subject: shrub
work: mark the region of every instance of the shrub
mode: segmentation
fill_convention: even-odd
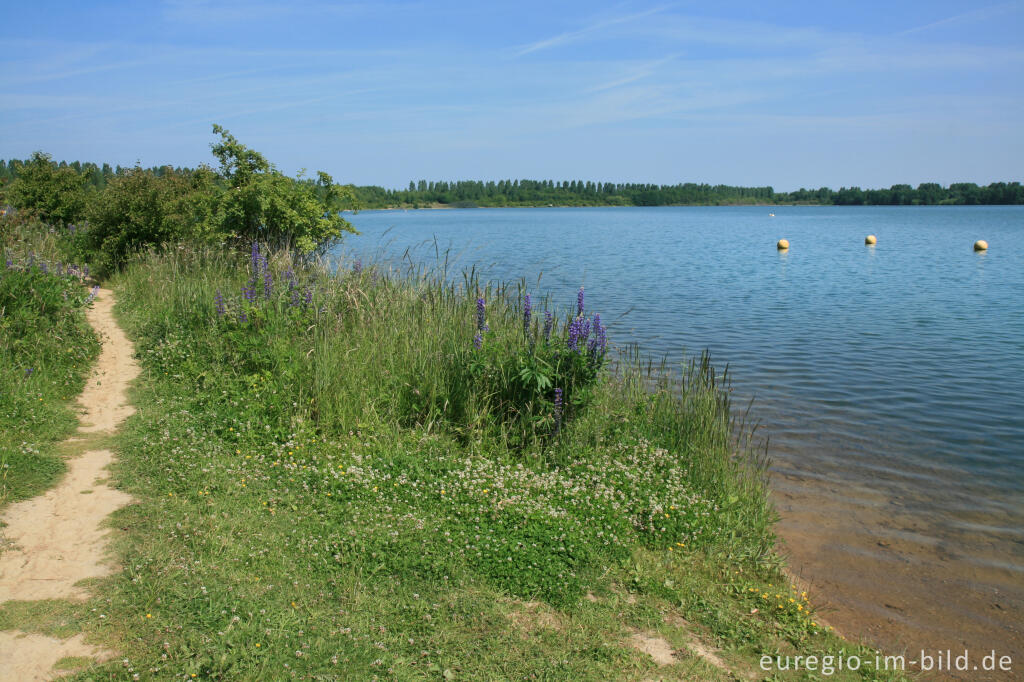
[[[473,349],[466,362],[471,385],[484,404],[507,425],[517,425],[529,432],[557,434],[565,418],[589,402],[593,386],[604,363],[606,350],[606,331],[597,313],[589,318],[585,315],[583,287],[578,294],[576,312],[557,330],[552,312],[545,310],[543,324],[535,318],[530,295],[525,293],[521,305],[521,332],[492,339],[487,321],[485,298],[476,300],[476,334],[473,341]]]
[[[150,247],[187,239],[201,240],[218,238],[219,234],[213,217],[218,194],[212,171],[202,167],[194,171],[180,172],[171,171],[159,176],[138,166],[112,180],[89,208],[89,229],[84,233],[87,246],[93,253],[99,274],[106,274],[120,267],[132,253]]]
[[[50,155],[38,151],[33,153],[30,161],[19,169],[18,176],[6,191],[6,199],[19,208],[37,215],[42,220],[62,225],[80,220],[83,216],[86,204],[86,176],[80,174],[70,167],[58,168],[52,161]]]
[[[318,172],[316,181],[296,180],[283,175],[261,154],[244,146],[224,128],[214,124],[213,130],[222,139],[211,147],[220,162],[221,177],[229,187],[218,203],[217,216],[222,231],[236,238],[266,243],[277,249],[293,249],[302,254],[309,254],[328,246],[345,232],[355,232],[354,228],[340,216],[340,210],[356,208],[355,192],[351,187],[336,185],[328,173]]]

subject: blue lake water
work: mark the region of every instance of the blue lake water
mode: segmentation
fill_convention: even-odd
[[[447,257],[450,273],[474,264],[493,280],[525,279],[532,293],[551,294],[553,302],[568,308],[579,285],[586,287],[588,308],[602,314],[614,343],[637,342],[650,355],[676,359],[708,349],[717,367],[729,366],[736,404],[754,398],[752,412],[769,442],[774,487],[795,493],[787,508],[810,529],[815,494],[844,499],[853,518],[845,545],[867,561],[884,559],[874,536],[903,541],[908,559],[934,563],[927,553],[939,545],[955,557],[948,570],[956,574],[978,572],[980,588],[1024,584],[1024,207],[665,207],[436,210],[362,212],[350,218],[362,235],[345,239],[347,257],[434,266]],[[988,240],[988,252],[973,251],[976,239]],[[792,246],[784,253],[774,246],[784,236]],[[878,236],[876,247],[863,244],[868,233]]]

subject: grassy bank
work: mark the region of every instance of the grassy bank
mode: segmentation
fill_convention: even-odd
[[[99,348],[99,341],[85,320],[84,311],[91,297],[79,268],[62,262],[59,236],[44,227],[0,217],[4,263],[0,276],[0,509],[12,502],[32,496],[52,485],[64,469],[59,443],[77,425],[72,403],[82,388]]]
[[[580,299],[547,317],[538,299],[525,317],[523,293],[516,288],[480,288],[470,277],[460,286],[355,267],[330,274],[280,257],[183,248],[135,262],[114,280],[122,323],[134,339],[144,369],[133,398],[140,411],[122,429],[115,479],[139,501],[114,515],[123,573],[100,582],[92,602],[0,606],[0,625],[65,636],[79,630],[121,652],[117,660],[80,674],[80,679],[317,679],[719,679],[768,677],[756,664],[762,654],[856,651],[820,624],[809,599],[786,581],[773,550],[772,520],[759,461],[735,443],[726,395],[707,362],[694,362],[680,382],[660,383],[627,362],[612,375],[596,320]],[[676,653],[661,666],[642,649]]]

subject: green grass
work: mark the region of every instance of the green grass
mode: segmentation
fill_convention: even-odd
[[[240,679],[731,679],[733,675],[766,677],[755,665],[761,653],[852,650],[819,622],[810,601],[788,585],[776,554],[762,461],[738,439],[723,384],[705,357],[684,368],[676,381],[659,380],[627,355],[612,370],[595,355],[567,357],[565,312],[545,346],[539,324],[524,332],[519,287],[482,287],[471,276],[459,287],[422,277],[343,269],[336,275],[273,258],[269,268],[273,292],[266,298],[261,273],[253,303],[240,295],[252,276],[250,261],[224,252],[184,249],[134,262],[115,282],[119,317],[136,344],[143,372],[131,397],[138,409],[117,438],[116,481],[138,501],[114,514],[116,553],[125,571],[95,584],[96,597],[84,604],[30,609],[16,603],[0,606],[0,626],[64,634],[72,627],[120,652],[117,660],[80,673],[74,679]],[[629,644],[635,631],[662,637],[679,651],[677,664],[662,668]],[[732,674],[684,651],[693,636],[718,649]],[[475,350],[477,292],[485,297],[488,332]],[[565,404],[556,418],[553,389],[565,388]],[[295,270],[295,299],[288,286],[288,269]],[[866,673],[856,679],[895,679]]]
[[[5,231],[5,262],[0,274],[0,509],[12,502],[32,496],[49,487],[65,469],[58,442],[74,429],[76,421],[71,404],[84,385],[85,379],[99,350],[99,341],[83,317],[89,293],[78,276],[56,273],[56,262],[45,257],[51,236],[44,232],[38,239],[20,240],[21,230]]]

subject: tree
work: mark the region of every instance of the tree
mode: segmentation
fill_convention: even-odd
[[[18,177],[11,185],[7,193],[8,200],[17,207],[36,214],[45,221],[63,224],[72,223],[82,218],[86,202],[85,185],[87,178],[66,165],[62,168],[55,167],[50,155],[38,151],[33,153],[28,163],[18,169]]]
[[[161,247],[166,244],[185,240],[208,241],[221,239],[214,216],[220,191],[216,186],[216,175],[207,167],[185,172],[170,171],[159,177],[152,171],[136,166],[113,178],[88,211],[90,226],[83,234],[88,248],[96,254],[95,264],[102,275],[121,267],[133,253],[148,247]]]
[[[354,228],[340,216],[340,210],[357,208],[355,190],[350,186],[336,185],[328,173],[318,172],[316,181],[290,178],[281,173],[261,154],[244,146],[224,128],[215,124],[212,131],[220,136],[220,141],[211,145],[213,153],[220,163],[220,175],[228,188],[218,203],[217,213],[221,230],[232,237],[263,242],[274,248],[293,248],[304,255],[326,248],[344,232],[355,232]]]

